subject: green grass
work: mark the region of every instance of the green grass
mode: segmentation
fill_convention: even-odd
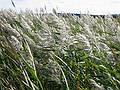
[[[120,36],[119,19],[120,17],[114,18],[111,16],[107,16],[104,18],[98,17],[94,18],[89,15],[84,15],[80,18],[76,16],[65,15],[63,16],[58,16],[56,13],[50,14],[34,13],[30,11],[23,12],[17,13],[11,10],[1,10],[0,13],[0,90],[97,90],[98,87],[101,90],[120,90],[120,39],[119,41]]]

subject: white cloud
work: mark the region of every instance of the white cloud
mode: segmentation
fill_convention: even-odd
[[[120,7],[120,3],[113,3],[114,0],[88,0],[90,1],[86,0],[71,0],[71,3],[70,0],[64,0],[66,1],[60,0],[58,0],[63,2],[61,3],[55,3],[58,4],[58,8],[62,11],[69,12],[77,12],[81,11],[82,13],[90,11],[89,12],[89,13],[96,14],[101,14],[116,13],[120,13],[119,9]]]
[[[0,0],[0,9],[3,8],[3,9],[6,8],[12,8],[12,5],[10,0]]]
[[[43,4],[44,2],[41,0],[25,0],[19,1],[21,0],[16,0],[15,3],[18,9],[19,8],[24,8],[22,9],[28,8],[33,9],[34,8],[38,8],[44,5]],[[40,2],[42,1],[42,3]]]

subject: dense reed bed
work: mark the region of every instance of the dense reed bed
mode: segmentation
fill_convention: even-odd
[[[120,17],[114,18],[111,16],[106,16],[103,18],[98,16],[94,18],[89,15],[82,15],[80,18],[76,16],[66,15],[68,14],[62,15],[58,15],[54,10],[54,13],[49,13],[49,14],[42,12],[38,13],[34,13],[31,11],[17,13],[11,10],[1,10],[0,13],[0,90],[120,90]]]

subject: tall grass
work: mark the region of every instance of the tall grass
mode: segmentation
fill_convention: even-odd
[[[0,90],[119,90],[120,88],[120,39],[120,27],[119,23],[120,17],[114,18],[111,16],[105,16],[105,18],[99,17],[94,18],[89,15],[82,15],[80,18],[76,16],[67,15],[67,14],[63,15],[59,15],[54,11],[56,13],[51,13],[47,14],[43,12],[38,13],[34,13],[31,11],[17,13],[11,10],[1,10],[0,13]]]

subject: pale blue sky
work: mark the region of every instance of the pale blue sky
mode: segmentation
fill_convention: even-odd
[[[38,8],[43,7],[44,9],[45,5],[47,7],[47,11],[50,12],[52,11],[52,7],[53,8],[57,9],[58,12],[64,12],[79,13],[79,12],[83,13],[87,13],[89,12],[91,14],[120,14],[120,0],[13,0],[15,3],[17,10],[20,9],[24,9],[26,8],[34,10],[36,8],[40,9]],[[15,9],[12,5],[10,1],[12,0],[0,0],[0,8],[11,8]]]

